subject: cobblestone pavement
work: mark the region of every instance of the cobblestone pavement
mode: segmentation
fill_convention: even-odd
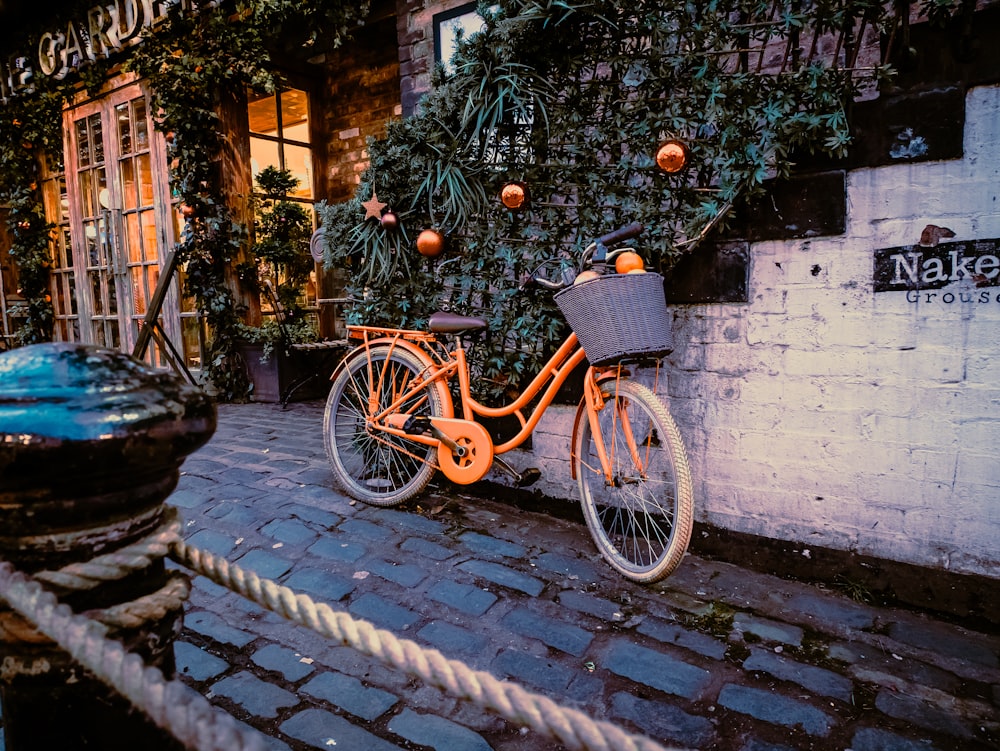
[[[391,510],[354,504],[334,490],[322,444],[322,402],[304,402],[283,410],[275,404],[220,405],[218,430],[211,442],[188,459],[171,502],[182,511],[188,542],[446,656],[670,747],[748,751],[807,749],[870,751],[943,751],[1000,748],[1000,635],[976,633],[919,613],[863,605],[837,593],[688,555],[674,576],[656,585],[636,586],[617,575],[598,557],[585,525],[434,485],[422,499]],[[562,748],[555,740],[521,728],[288,621],[198,576],[175,651],[181,678],[243,722],[264,732],[272,749],[405,749],[537,751]]]

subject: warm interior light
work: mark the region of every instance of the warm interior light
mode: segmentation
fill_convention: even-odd
[[[656,162],[658,167],[665,172],[673,174],[678,172],[686,166],[688,158],[687,148],[680,141],[674,140],[669,140],[661,145],[656,155]]]
[[[501,201],[505,207],[512,210],[516,210],[524,207],[528,199],[527,187],[523,183],[517,182],[505,184],[501,191]]]

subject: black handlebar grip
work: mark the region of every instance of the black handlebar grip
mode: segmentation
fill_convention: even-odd
[[[644,226],[638,222],[633,223],[613,231],[597,239],[596,242],[599,245],[609,246],[631,238],[640,236],[644,231]]]

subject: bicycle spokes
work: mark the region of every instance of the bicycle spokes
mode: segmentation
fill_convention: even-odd
[[[434,446],[411,438],[381,422],[385,415],[398,414],[427,417],[441,414],[446,393],[438,383],[421,387],[419,379],[425,365],[417,357],[401,348],[378,346],[362,351],[344,365],[335,378],[324,419],[327,451],[338,482],[352,497],[378,505],[393,505],[422,491],[436,468]]]
[[[602,386],[605,390],[603,410],[592,413],[576,444],[578,478],[583,506],[588,525],[601,551],[614,566],[631,578],[641,581],[651,581],[666,575],[679,561],[689,537],[691,520],[690,471],[677,459],[684,451],[671,419],[659,399],[643,386],[629,381],[609,381]]]

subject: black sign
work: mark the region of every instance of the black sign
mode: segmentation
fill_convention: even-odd
[[[1000,238],[968,241],[940,243],[932,246],[916,245],[876,250],[874,257],[874,292],[935,290],[955,285],[967,294],[979,288],[1000,286]]]

